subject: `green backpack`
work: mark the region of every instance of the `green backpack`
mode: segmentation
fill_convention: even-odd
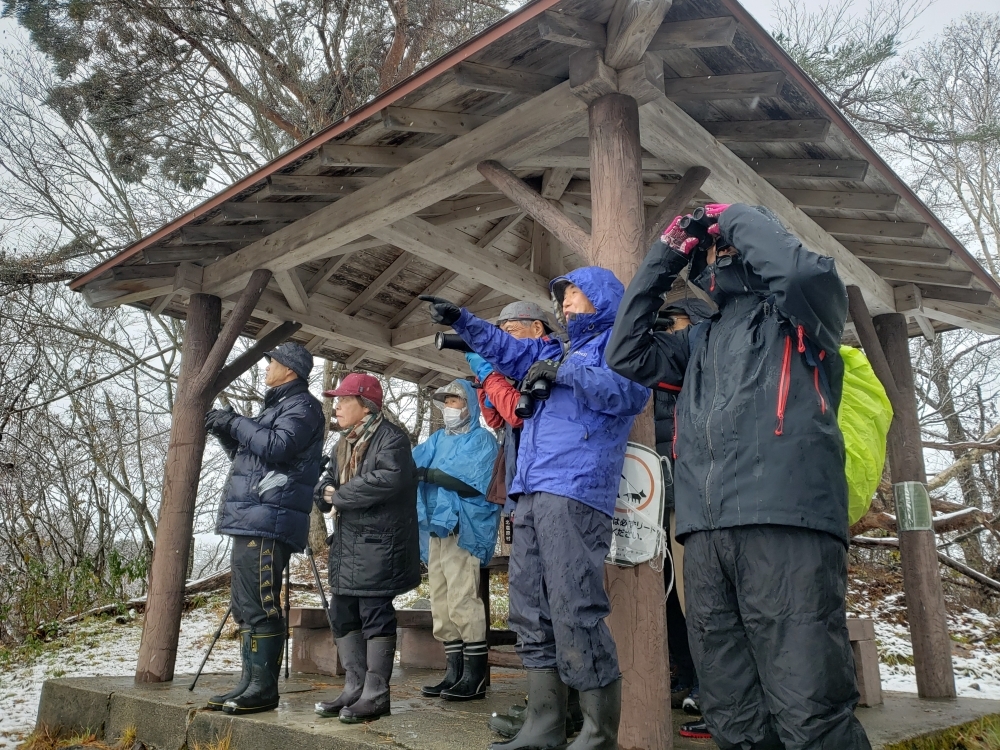
[[[838,422],[844,437],[846,456],[845,468],[849,492],[849,522],[852,526],[867,513],[883,472],[886,453],[886,438],[893,415],[893,410],[884,389],[863,352],[853,347],[842,345],[839,350],[844,363],[843,393],[838,414]]]

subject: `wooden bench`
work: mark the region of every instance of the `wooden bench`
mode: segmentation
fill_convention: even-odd
[[[857,684],[860,695],[859,705],[868,707],[881,705],[883,701],[882,696],[878,655],[875,637],[874,623],[871,619],[847,618],[849,636],[854,656]]]

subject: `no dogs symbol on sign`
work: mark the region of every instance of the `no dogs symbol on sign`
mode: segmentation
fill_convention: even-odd
[[[628,442],[618,493],[613,521],[613,534],[611,547],[605,562],[622,566],[633,566],[650,560],[657,554],[663,534],[664,475],[660,456],[653,450],[641,444]]]

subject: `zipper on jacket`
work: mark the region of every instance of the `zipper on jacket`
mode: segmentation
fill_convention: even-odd
[[[786,336],[778,388],[777,415],[777,425],[775,431],[775,435],[780,436],[783,434],[783,427],[787,400],[790,388],[792,339],[790,335]]]
[[[676,399],[673,410],[674,417],[673,428],[673,434],[671,450],[673,458],[676,462],[677,457],[676,450],[678,429],[677,416],[677,409],[678,403]]]
[[[800,325],[797,328],[798,341],[798,345],[797,349],[800,354],[804,354],[806,351],[804,326]]]
[[[825,414],[826,410],[826,404],[825,399],[821,391],[819,379],[819,369],[818,366],[814,368],[814,387],[818,396],[821,410],[821,414]]]

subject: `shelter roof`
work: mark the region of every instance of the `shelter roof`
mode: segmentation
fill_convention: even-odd
[[[428,385],[468,373],[460,356],[431,346],[436,331],[416,297],[426,292],[447,296],[487,319],[515,297],[547,303],[546,270],[584,265],[578,246],[556,240],[475,168],[483,159],[499,160],[584,231],[589,233],[590,199],[587,111],[578,83],[570,80],[570,55],[604,48],[615,29],[648,0],[535,0],[349,115],[70,283],[94,306],[135,305],[184,319],[191,292],[213,293],[233,301],[256,267],[275,272],[244,333],[258,338],[287,320],[303,323],[295,337],[321,356]],[[811,249],[834,256],[845,282],[859,286],[873,315],[897,310],[910,316],[912,335],[959,327],[1000,333],[1000,287],[736,0],[679,0],[670,7],[639,65],[618,74],[617,85],[646,101],[640,110],[645,205],[651,215],[691,166],[712,170],[695,199],[768,204]]]

